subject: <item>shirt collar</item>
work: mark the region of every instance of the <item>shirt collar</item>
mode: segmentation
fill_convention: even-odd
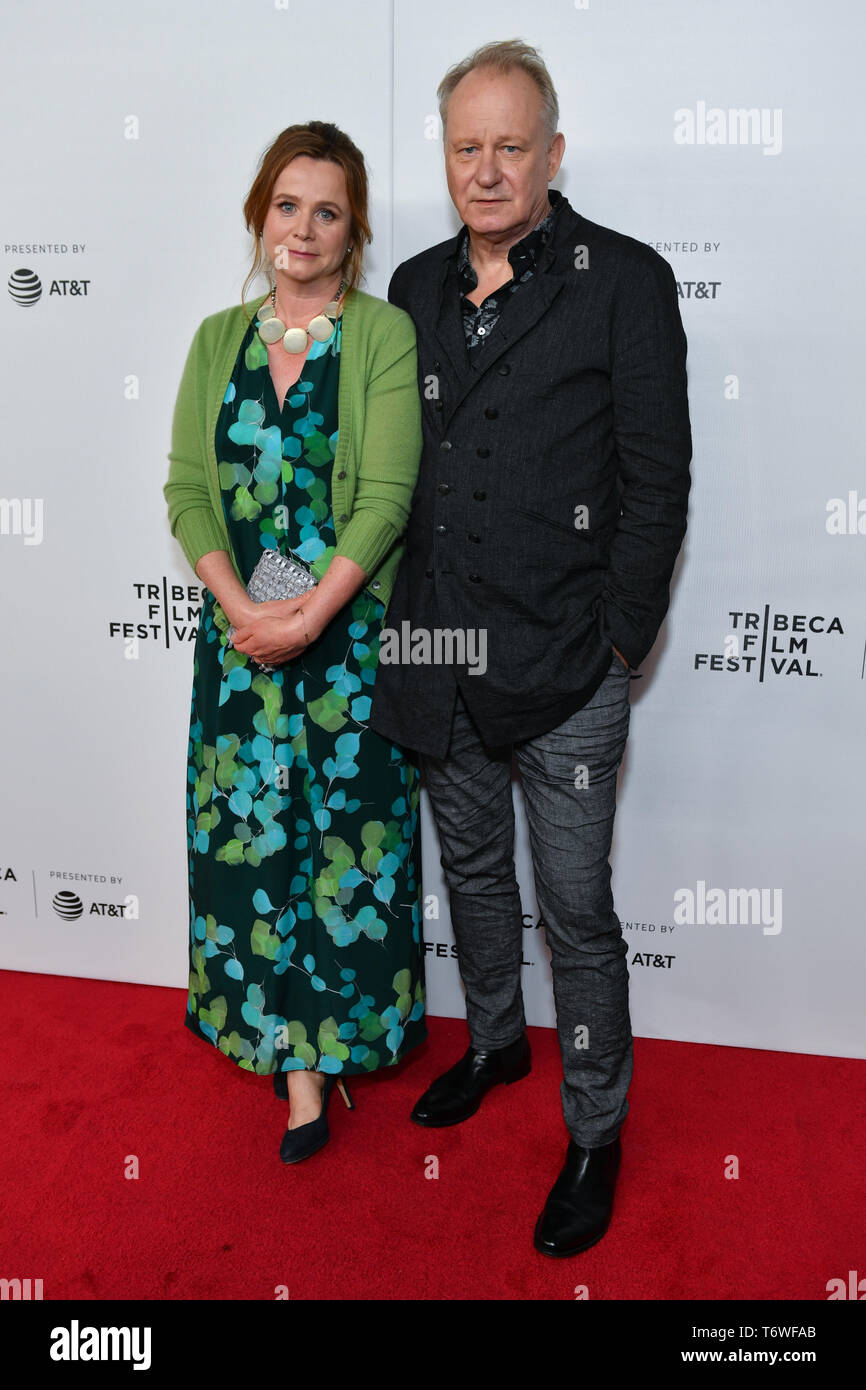
[[[563,195],[555,189],[548,189],[548,196],[551,206],[544,218],[523,238],[509,249],[508,260],[512,268],[514,281],[520,280],[527,272],[535,271],[539,254],[552,236],[557,214],[561,205]],[[469,229],[464,223],[458,235],[456,254],[457,271],[463,293],[475,288],[478,282],[476,273],[469,257]]]

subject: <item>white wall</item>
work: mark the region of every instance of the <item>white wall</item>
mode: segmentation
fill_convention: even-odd
[[[28,308],[5,295],[0,561],[4,625],[0,962],[5,968],[185,986],[187,966],[185,763],[194,620],[170,588],[198,584],[168,531],[162,494],[174,398],[188,345],[201,317],[238,300],[248,261],[240,208],[262,150],[285,125],[312,118],[336,120],[364,150],[372,174],[374,235],[366,288],[383,295],[394,264],[457,230],[442,172],[434,90],[446,67],[483,41],[519,36],[540,47],[559,91],[567,154],[556,184],[583,215],[658,246],[682,284],[695,450],[690,523],[669,617],[632,693],[632,728],[622,777],[613,860],[616,903],[630,942],[632,1020],[635,1034],[833,1055],[865,1056],[860,983],[864,961],[863,703],[866,494],[861,437],[864,206],[862,124],[852,117],[864,23],[854,2],[696,5],[680,0],[521,4],[440,0],[434,11],[411,0],[258,7],[236,0],[57,3],[6,7],[2,97],[6,122],[3,233],[6,282],[22,269],[38,275],[42,296]],[[426,923],[430,1013],[460,1015],[463,1007],[432,827],[425,803],[425,893],[441,896],[442,916]],[[781,926],[678,923],[675,893],[710,888],[781,890]],[[537,929],[525,827],[518,801],[518,872],[527,911],[525,990],[530,1023],[553,1024],[547,954]],[[677,143],[678,111],[764,111],[756,142]],[[764,674],[695,664],[743,637],[741,612],[758,614],[757,641],[740,654],[759,655],[769,614]],[[854,530],[830,534],[827,503],[850,496]],[[59,889],[79,893],[83,915],[65,922],[51,904]],[[132,647],[111,623],[156,624]],[[118,915],[128,893],[138,900],[138,918]]]

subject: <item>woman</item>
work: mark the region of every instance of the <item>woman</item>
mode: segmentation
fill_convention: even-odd
[[[327,1105],[334,1080],[395,1064],[425,1037],[417,769],[406,755],[367,726],[383,617],[399,559],[421,452],[415,332],[408,314],[359,290],[363,248],[370,239],[364,157],[346,135],[331,124],[316,122],[286,128],[265,153],[244,206],[246,226],[256,237],[256,255],[243,289],[268,263],[271,293],[205,318],[193,338],[175,407],[166,495],[170,527],[206,590],[194,652],[187,795],[190,897],[190,987],[185,1025],[241,1068],[274,1076],[275,1089],[291,1106],[279,1153],[286,1163],[303,1160],[328,1141]],[[299,558],[319,583],[299,598],[254,603],[245,588],[264,548]]]

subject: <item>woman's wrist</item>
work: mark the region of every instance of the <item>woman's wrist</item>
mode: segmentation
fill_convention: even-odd
[[[222,604],[223,610],[232,625],[236,628],[242,627],[254,616],[257,605],[243,590],[238,596],[233,596],[229,602]]]
[[[327,624],[327,618],[323,616],[321,606],[311,597],[297,609],[302,622],[304,634],[307,640],[308,644],[319,637]]]

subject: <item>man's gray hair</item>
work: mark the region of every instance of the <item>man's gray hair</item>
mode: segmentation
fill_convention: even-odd
[[[449,98],[460,80],[472,70],[486,68],[498,73],[504,73],[518,69],[523,71],[536,83],[542,99],[542,120],[550,139],[558,132],[559,108],[556,92],[549,72],[537,49],[517,39],[486,44],[478,48],[460,62],[448,69],[437,90],[444,139],[447,117],[447,109]]]

